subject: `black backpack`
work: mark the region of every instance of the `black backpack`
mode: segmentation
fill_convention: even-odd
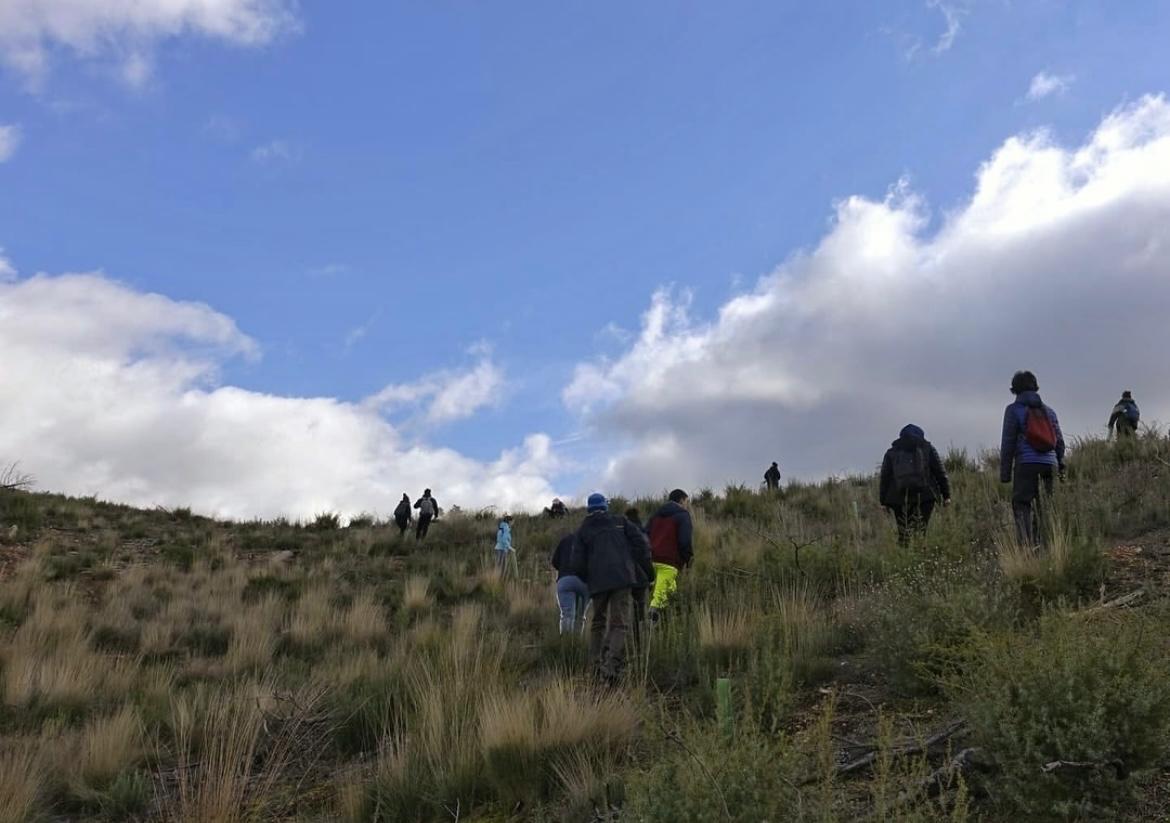
[[[894,449],[892,457],[892,468],[893,490],[896,497],[900,499],[912,494],[916,495],[929,491],[929,464],[925,449],[921,447],[917,447],[912,450]]]

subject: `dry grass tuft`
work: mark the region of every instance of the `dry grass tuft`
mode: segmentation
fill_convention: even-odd
[[[13,739],[8,750],[0,752],[0,821],[25,821],[33,818],[45,783],[45,771],[33,741]]]
[[[82,733],[75,767],[86,784],[92,787],[104,786],[121,772],[136,765],[144,755],[144,740],[140,720],[132,707],[124,706],[114,714],[92,720]]]
[[[717,612],[705,604],[697,612],[697,623],[699,646],[703,651],[715,653],[740,651],[749,648],[752,643],[753,624],[750,616],[747,612],[736,609]]]
[[[403,595],[403,607],[407,612],[422,611],[431,608],[434,603],[434,599],[430,592],[430,580],[424,575],[412,575],[405,581]]]
[[[344,625],[345,636],[352,642],[358,644],[368,644],[384,638],[387,633],[387,626],[384,614],[381,606],[370,592],[361,592],[354,600],[346,614]]]

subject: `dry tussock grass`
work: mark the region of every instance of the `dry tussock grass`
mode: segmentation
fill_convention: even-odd
[[[430,581],[428,577],[421,575],[412,575],[405,581],[403,593],[403,608],[408,612],[413,612],[426,610],[432,607],[434,603],[434,599],[430,592]]]
[[[746,611],[735,609],[717,611],[705,604],[697,612],[698,643],[701,650],[711,652],[740,651],[752,646],[753,625],[752,617]]]
[[[369,644],[386,637],[386,622],[384,613],[381,605],[369,591],[363,591],[355,597],[345,616],[344,627],[344,634],[350,642],[361,645]]]
[[[22,821],[32,819],[42,792],[46,778],[45,769],[35,740],[12,738],[5,749],[0,752],[0,821]]]

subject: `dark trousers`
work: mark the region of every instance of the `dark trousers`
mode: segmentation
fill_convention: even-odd
[[[428,532],[433,515],[425,514],[420,514],[418,518],[416,532],[416,539],[424,539]]]
[[[1025,545],[1033,546],[1042,541],[1042,499],[1052,493],[1054,485],[1054,466],[1047,464],[1017,464],[1015,468],[1012,493],[1013,512],[1018,540]]]
[[[908,496],[904,503],[893,505],[889,507],[894,514],[898,532],[898,542],[900,546],[908,546],[915,533],[920,535],[925,533],[936,502],[931,498]]]
[[[590,645],[590,654],[595,671],[605,680],[612,683],[619,678],[624,667],[626,634],[630,624],[633,601],[631,589],[625,588],[594,594],[591,599],[592,611]]]
[[[631,589],[632,609],[632,646],[635,653],[640,652],[644,638],[649,597],[649,587]]]
[[[409,527],[410,523],[409,518],[395,518],[395,522],[400,531],[400,536],[403,536]]]

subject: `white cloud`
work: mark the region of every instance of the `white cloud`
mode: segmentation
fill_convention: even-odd
[[[257,346],[231,319],[206,306],[138,292],[98,274],[37,277],[0,285],[0,348],[5,354],[0,376],[0,456],[21,461],[45,488],[145,505],[190,505],[198,510],[233,517],[289,515],[304,518],[322,510],[389,512],[404,491],[413,494],[430,485],[444,505],[534,507],[554,496],[548,477],[559,468],[548,437],[537,433],[491,462],[476,461],[449,449],[410,442],[371,407],[332,399],[276,396],[219,384],[217,371],[227,358],[256,355]]]
[[[412,383],[389,385],[365,401],[367,407],[386,413],[393,413],[406,409],[413,410],[425,406],[418,421],[435,426],[469,417],[483,408],[494,405],[498,402],[506,384],[504,373],[485,353],[474,367],[465,371],[443,370]]]
[[[301,154],[300,148],[282,139],[276,139],[254,148],[251,154],[253,160],[264,164],[281,162],[288,163],[299,161]]]
[[[1056,75],[1042,70],[1032,78],[1027,95],[1029,100],[1039,100],[1055,94],[1062,94],[1066,93],[1075,79],[1074,75],[1069,74],[1063,75]]]
[[[5,0],[0,3],[0,59],[35,82],[47,72],[53,50],[62,49],[84,58],[111,58],[122,65],[122,74],[128,82],[140,84],[149,78],[152,46],[161,40],[186,35],[198,35],[246,46],[259,46],[298,26],[293,0]]]
[[[8,125],[0,125],[0,163],[10,160],[20,145],[22,138],[22,132],[19,126],[10,124]]]
[[[748,292],[729,300],[709,323],[694,319],[686,301],[663,291],[654,296],[637,340],[619,358],[580,365],[563,398],[599,441],[620,450],[603,470],[601,482],[612,491],[653,491],[672,486],[754,481],[772,458],[797,477],[873,468],[902,424],[916,421],[937,444],[995,445],[1010,374],[1022,367],[1037,371],[1045,398],[1059,411],[1069,433],[1101,431],[1119,391],[1133,388],[1149,421],[1170,417],[1170,324],[1164,322],[1170,291],[1170,105],[1161,97],[1148,97],[1105,118],[1082,147],[1064,148],[1043,132],[1010,138],[978,171],[973,196],[930,233],[927,205],[902,182],[881,202],[853,196],[837,204],[835,222],[813,250],[797,253]]]
[[[4,255],[3,248],[0,248],[0,283],[9,282],[16,279],[19,274],[13,264]]]

